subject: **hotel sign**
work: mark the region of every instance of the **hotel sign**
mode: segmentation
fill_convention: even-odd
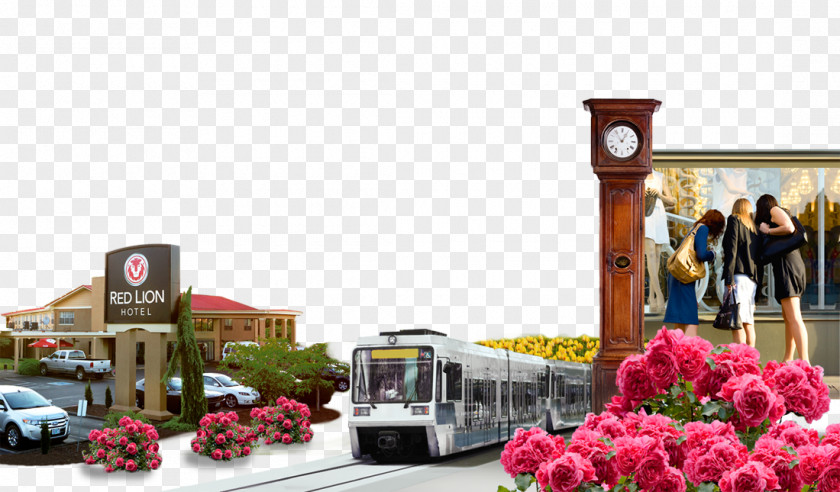
[[[128,247],[106,253],[105,282],[105,323],[110,324],[126,324],[130,323],[145,324],[157,323],[170,324],[177,322],[177,310],[180,291],[180,264],[179,247],[174,245],[157,244]]]

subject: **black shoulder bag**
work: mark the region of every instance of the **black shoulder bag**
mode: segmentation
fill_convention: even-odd
[[[757,263],[762,266],[770,263],[774,260],[783,257],[789,253],[807,244],[807,236],[804,227],[798,219],[794,216],[789,216],[796,230],[791,234],[782,236],[762,234],[759,252],[759,257]]]

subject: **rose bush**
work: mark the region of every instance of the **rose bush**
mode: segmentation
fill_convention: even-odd
[[[276,442],[287,444],[309,442],[313,435],[309,418],[311,413],[307,405],[281,396],[276,402],[276,407],[255,408],[251,410],[252,426],[256,435],[263,438],[266,446]]]
[[[613,398],[601,415],[588,414],[583,425],[574,432],[567,446],[562,438],[552,437],[539,428],[518,429],[501,454],[501,463],[520,491],[535,483],[543,491],[662,491],[741,492],[766,490],[840,492],[840,424],[828,426],[825,436],[781,418],[788,413],[798,414],[810,422],[820,418],[830,407],[828,388],[822,379],[822,369],[799,360],[782,364],[772,361],[762,368],[758,351],[745,345],[732,344],[715,347],[698,337],[686,337],[680,330],[670,331],[663,328],[648,345],[646,354],[627,357],[617,372],[617,383],[622,395]]]
[[[216,414],[208,413],[199,422],[200,427],[196,432],[196,436],[191,442],[191,448],[193,452],[210,457],[215,460],[222,460],[226,461],[250,455],[253,449],[257,446],[256,442],[259,438],[252,428],[238,424],[239,418],[236,412],[220,412]]]
[[[87,451],[82,453],[86,464],[90,465],[99,464],[104,465],[106,473],[121,470],[132,472],[140,470],[148,471],[158,469],[162,461],[157,441],[159,436],[154,426],[124,416],[119,422],[119,428],[106,428],[101,431],[94,429],[89,434],[90,443]]]

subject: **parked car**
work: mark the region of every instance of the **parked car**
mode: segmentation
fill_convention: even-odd
[[[166,410],[174,414],[181,414],[181,398],[182,382],[181,378],[173,377],[167,381],[166,388],[167,395],[166,398]],[[208,410],[220,408],[225,396],[219,391],[213,391],[205,389],[205,394],[208,404]],[[136,405],[141,408],[144,408],[145,386],[145,378],[136,382]]]
[[[253,405],[259,400],[259,392],[252,388],[244,386],[233,380],[227,375],[219,373],[203,373],[205,393],[209,391],[223,393],[224,402],[229,408],[233,408],[239,405]]]
[[[236,352],[239,348],[243,347],[252,346],[259,346],[259,344],[255,342],[251,341],[240,341],[236,342],[234,341],[230,341],[225,343],[222,352],[222,360],[224,360],[231,355]]]
[[[331,365],[324,368],[321,372],[323,379],[332,381],[336,391],[345,392],[349,390],[350,386],[350,381],[349,376],[346,371],[334,365]]]
[[[59,350],[47,357],[40,359],[40,374],[45,377],[49,372],[75,374],[76,379],[80,380],[84,380],[86,376],[94,376],[99,379],[111,372],[111,362],[107,359],[98,359],[88,358],[82,350]]]
[[[28,388],[17,386],[0,386],[0,429],[4,434],[8,446],[14,449],[19,449],[26,440],[32,440],[41,441],[41,423],[46,420],[50,430],[51,440],[55,442],[64,441],[69,435],[70,426],[68,413],[62,409],[55,406],[38,393]]]

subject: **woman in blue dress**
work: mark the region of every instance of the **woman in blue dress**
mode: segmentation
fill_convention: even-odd
[[[684,284],[668,273],[668,284],[669,296],[663,322],[675,324],[675,328],[683,330],[687,336],[696,336],[699,323],[697,301],[695,290],[696,281]],[[692,225],[692,230],[697,227],[694,243],[694,247],[699,261],[712,262],[716,258],[713,250],[708,249],[709,243],[713,243],[722,235],[726,222],[724,216],[717,210],[711,209]]]

